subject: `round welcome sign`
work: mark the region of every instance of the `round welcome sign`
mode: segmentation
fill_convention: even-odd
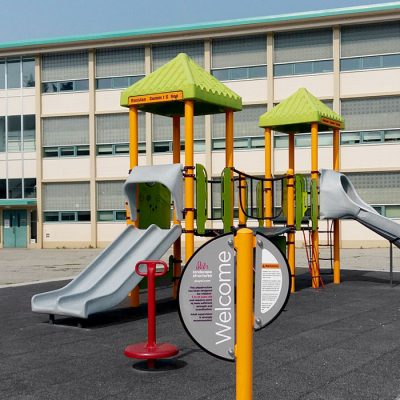
[[[182,275],[179,288],[179,304],[180,316],[185,328],[194,341],[205,350],[218,357],[229,361],[234,361],[235,325],[235,253],[233,245],[233,234],[226,234],[210,241],[196,251],[187,264]]]
[[[236,293],[235,289],[236,263],[233,234],[225,234],[210,241],[196,251],[188,262],[182,274],[179,289],[179,313],[184,326],[188,333],[196,343],[206,351],[219,358],[234,362],[235,330],[235,303]],[[284,308],[288,299],[290,290],[290,273],[286,258],[272,242],[257,232],[254,269],[255,277],[254,314],[255,318],[254,327],[257,330],[265,326],[276,318]]]

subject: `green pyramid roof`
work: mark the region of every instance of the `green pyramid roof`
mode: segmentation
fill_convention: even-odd
[[[265,128],[270,128],[276,131],[287,133],[291,132],[296,133],[303,133],[310,132],[311,128],[310,126],[312,122],[318,122],[319,127],[319,131],[335,128],[344,129],[344,118],[333,111],[304,88],[300,88],[299,90],[276,106],[271,110],[262,115],[259,119],[259,126]]]
[[[121,106],[129,107],[129,98],[136,96],[142,96],[172,92],[182,92],[181,100],[155,103],[137,104],[138,109],[144,111],[167,116],[173,116],[175,115],[184,116],[184,103],[182,100],[193,99],[195,103],[194,110],[195,115],[205,115],[225,112],[227,109],[238,111],[242,109],[242,98],[227,87],[198,65],[184,53],[180,53],[172,60],[155,71],[134,84],[122,92],[120,102]]]

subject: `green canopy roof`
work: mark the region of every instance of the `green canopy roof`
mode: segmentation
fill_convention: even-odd
[[[296,133],[305,133],[310,132],[310,124],[318,121],[319,131],[335,128],[344,129],[344,118],[333,111],[304,88],[300,88],[299,90],[276,106],[271,110],[262,115],[259,119],[259,126],[265,128],[270,128],[276,131],[287,133],[291,132]]]
[[[152,73],[134,84],[122,92],[120,102],[121,106],[130,107],[129,99],[133,97],[167,93],[172,92],[182,92],[181,100],[161,102],[152,102],[141,104],[137,104],[137,108],[143,111],[166,116],[184,116],[184,104],[183,100],[193,99],[195,103],[194,110],[195,115],[205,115],[225,112],[227,110],[238,111],[242,109],[242,98],[227,87],[198,65],[186,54],[180,53],[175,58]]]

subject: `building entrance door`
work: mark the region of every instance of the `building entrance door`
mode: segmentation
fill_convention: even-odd
[[[4,247],[11,248],[23,248],[27,247],[27,210],[3,210],[3,227]]]

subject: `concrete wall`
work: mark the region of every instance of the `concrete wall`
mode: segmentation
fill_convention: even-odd
[[[90,223],[43,223],[43,248],[85,248],[90,247],[91,239],[91,227]]]

